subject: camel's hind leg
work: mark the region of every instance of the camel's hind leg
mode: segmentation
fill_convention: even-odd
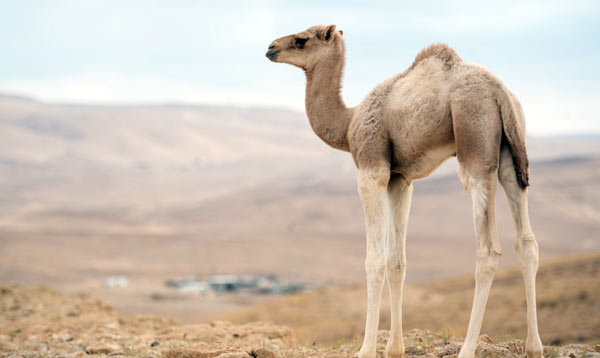
[[[494,201],[497,177],[496,170],[481,176],[474,176],[468,173],[462,168],[461,178],[472,199],[474,223],[477,240],[476,258],[475,289],[474,299],[466,338],[464,344],[459,353],[459,358],[470,358],[474,357],[490,290],[501,255],[501,249],[498,241],[495,218]]]
[[[476,253],[475,290],[474,299],[465,343],[459,353],[459,358],[472,358],[475,354],[484,314],[490,290],[501,255],[501,250],[498,239],[496,227],[494,202],[496,189],[502,133],[502,124],[496,102],[490,99],[483,98],[476,102],[462,100],[452,104],[452,113],[460,179],[471,197],[473,206],[473,217],[477,243]],[[482,97],[477,92],[463,94],[463,98],[475,98]]]
[[[386,350],[387,358],[402,357],[404,353],[403,335],[402,326],[402,295],[406,266],[406,259],[405,246],[407,225],[413,189],[412,183],[401,176],[397,176],[392,178],[389,184],[388,189],[390,205],[390,223],[386,254],[386,276],[390,292],[391,328],[390,336]]]
[[[527,335],[526,350],[528,358],[541,358],[542,354],[543,348],[538,331],[536,307],[536,295],[535,282],[538,265],[539,251],[535,237],[530,226],[528,211],[527,190],[520,187],[517,183],[515,169],[510,151],[507,146],[503,146],[501,152],[499,179],[503,187],[509,202],[517,230],[517,243],[516,248],[519,255],[521,269],[525,284],[527,307],[527,322],[528,328]]]

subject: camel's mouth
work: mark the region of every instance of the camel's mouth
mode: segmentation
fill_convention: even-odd
[[[278,56],[281,51],[282,50],[270,50],[266,52],[266,56],[269,60],[274,61],[276,60]]]

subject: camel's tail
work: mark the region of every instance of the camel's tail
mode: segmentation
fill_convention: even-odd
[[[515,168],[517,180],[521,188],[526,188],[529,184],[529,163],[525,143],[525,122],[522,110],[517,100],[513,98],[510,92],[502,86],[499,90],[496,96],[496,100],[499,106],[503,127],[504,134],[507,140]]]

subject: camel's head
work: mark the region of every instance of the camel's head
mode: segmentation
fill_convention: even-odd
[[[342,30],[336,30],[336,25],[320,25],[311,27],[299,33],[279,38],[273,41],[268,48],[266,55],[268,59],[274,62],[288,63],[306,70],[313,68],[316,63],[325,59],[343,50]]]

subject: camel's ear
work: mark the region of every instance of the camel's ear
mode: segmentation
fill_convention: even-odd
[[[327,42],[328,41],[335,35],[336,25],[332,25],[334,24],[327,26],[323,33],[323,41]]]
[[[339,32],[342,37],[343,35],[343,30],[338,30],[338,32]]]

